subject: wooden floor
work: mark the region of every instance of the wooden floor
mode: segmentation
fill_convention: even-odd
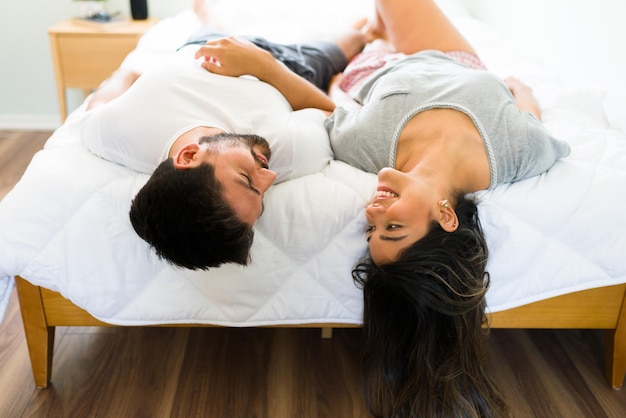
[[[21,417],[189,417],[230,418],[245,417],[290,418],[321,417],[336,418],[367,417],[359,393],[359,348],[361,341],[361,329],[335,330],[331,340],[320,339],[320,330],[298,329],[145,328],[57,328],[51,388],[38,390],[33,383],[17,298],[14,291],[5,319],[0,326],[0,417],[16,418]],[[489,338],[489,356],[494,376],[507,397],[514,417],[611,417],[626,417],[626,390],[616,391],[610,389],[603,376],[603,333],[598,331],[560,330],[492,330]],[[31,155],[42,146],[49,133],[21,132],[0,132],[0,199],[19,178]]]

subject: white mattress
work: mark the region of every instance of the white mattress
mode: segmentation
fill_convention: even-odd
[[[361,324],[362,306],[361,292],[352,282],[351,269],[366,252],[364,208],[375,188],[375,177],[324,156],[327,162],[321,171],[272,186],[266,197],[265,212],[257,224],[250,267],[228,266],[206,272],[176,269],[159,260],[131,228],[127,214],[131,199],[148,177],[95,157],[81,144],[80,129],[85,111],[82,106],[52,135],[44,150],[37,154],[19,183],[0,204],[0,279],[20,275],[35,284],[57,291],[105,322],[125,325],[187,323],[207,323],[231,326],[316,323]],[[514,75],[532,86],[543,107],[546,127],[556,136],[572,144],[572,155],[558,162],[547,174],[480,194],[479,211],[490,249],[491,287],[487,296],[489,309],[494,312],[573,291],[626,282],[626,136],[621,102],[605,100],[605,92],[564,89],[557,76],[519,62],[487,27],[456,9],[454,19],[490,68],[501,76]],[[179,30],[193,30],[188,13],[166,21],[143,44],[165,45],[187,36]],[[159,53],[134,54],[125,65],[152,65]],[[344,3],[346,17],[355,14],[355,0]],[[270,24],[269,37],[278,28]],[[457,7],[457,2],[446,2],[446,6]]]

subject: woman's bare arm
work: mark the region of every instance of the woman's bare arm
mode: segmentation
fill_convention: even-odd
[[[287,100],[294,110],[306,108],[315,108],[330,112],[334,111],[335,105],[329,97],[315,86],[290,70],[283,64],[276,60],[270,53],[243,39],[234,37],[228,37],[211,41],[199,48],[196,54],[196,58],[205,58],[201,65],[209,71],[216,74],[238,77],[244,75],[251,75],[275,87]]]

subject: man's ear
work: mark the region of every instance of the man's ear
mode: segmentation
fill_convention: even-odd
[[[442,228],[447,232],[453,232],[457,230],[458,226],[458,218],[455,211],[449,204],[447,200],[443,200],[439,202],[439,223]]]
[[[190,143],[181,148],[173,158],[174,167],[178,169],[187,169],[196,166],[199,155],[200,148],[198,144],[194,143]]]

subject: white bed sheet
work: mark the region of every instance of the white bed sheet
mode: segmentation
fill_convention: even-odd
[[[0,277],[22,276],[33,283],[57,291],[105,322],[126,325],[183,323],[207,323],[231,326],[314,323],[361,324],[362,306],[361,292],[352,282],[350,270],[366,252],[364,208],[375,187],[375,177],[336,161],[329,161],[320,172],[274,185],[266,195],[266,211],[257,224],[250,267],[228,266],[206,272],[176,269],[157,259],[147,245],[134,234],[127,217],[130,200],[148,177],[92,156],[81,143],[80,132],[85,106],[72,113],[35,157],[20,182],[0,204]],[[543,107],[546,127],[556,136],[572,144],[572,155],[558,162],[547,174],[480,194],[480,215],[490,248],[489,270],[492,281],[487,297],[489,309],[494,312],[569,292],[626,282],[626,150],[626,133],[620,115],[624,102],[606,99],[606,92],[564,89],[556,75],[545,74],[540,67],[523,65],[501,44],[497,35],[458,8],[454,18],[489,67],[501,76],[516,75],[532,86]],[[163,47],[181,34],[169,32],[175,28],[192,29],[188,12],[166,22],[147,40]],[[127,65],[152,65],[157,53],[143,61],[139,53],[129,58]],[[344,16],[352,16],[355,2],[347,2]],[[276,25],[271,25],[267,35],[275,40]],[[234,32],[246,33],[245,24]],[[458,2],[445,2],[454,9]]]

